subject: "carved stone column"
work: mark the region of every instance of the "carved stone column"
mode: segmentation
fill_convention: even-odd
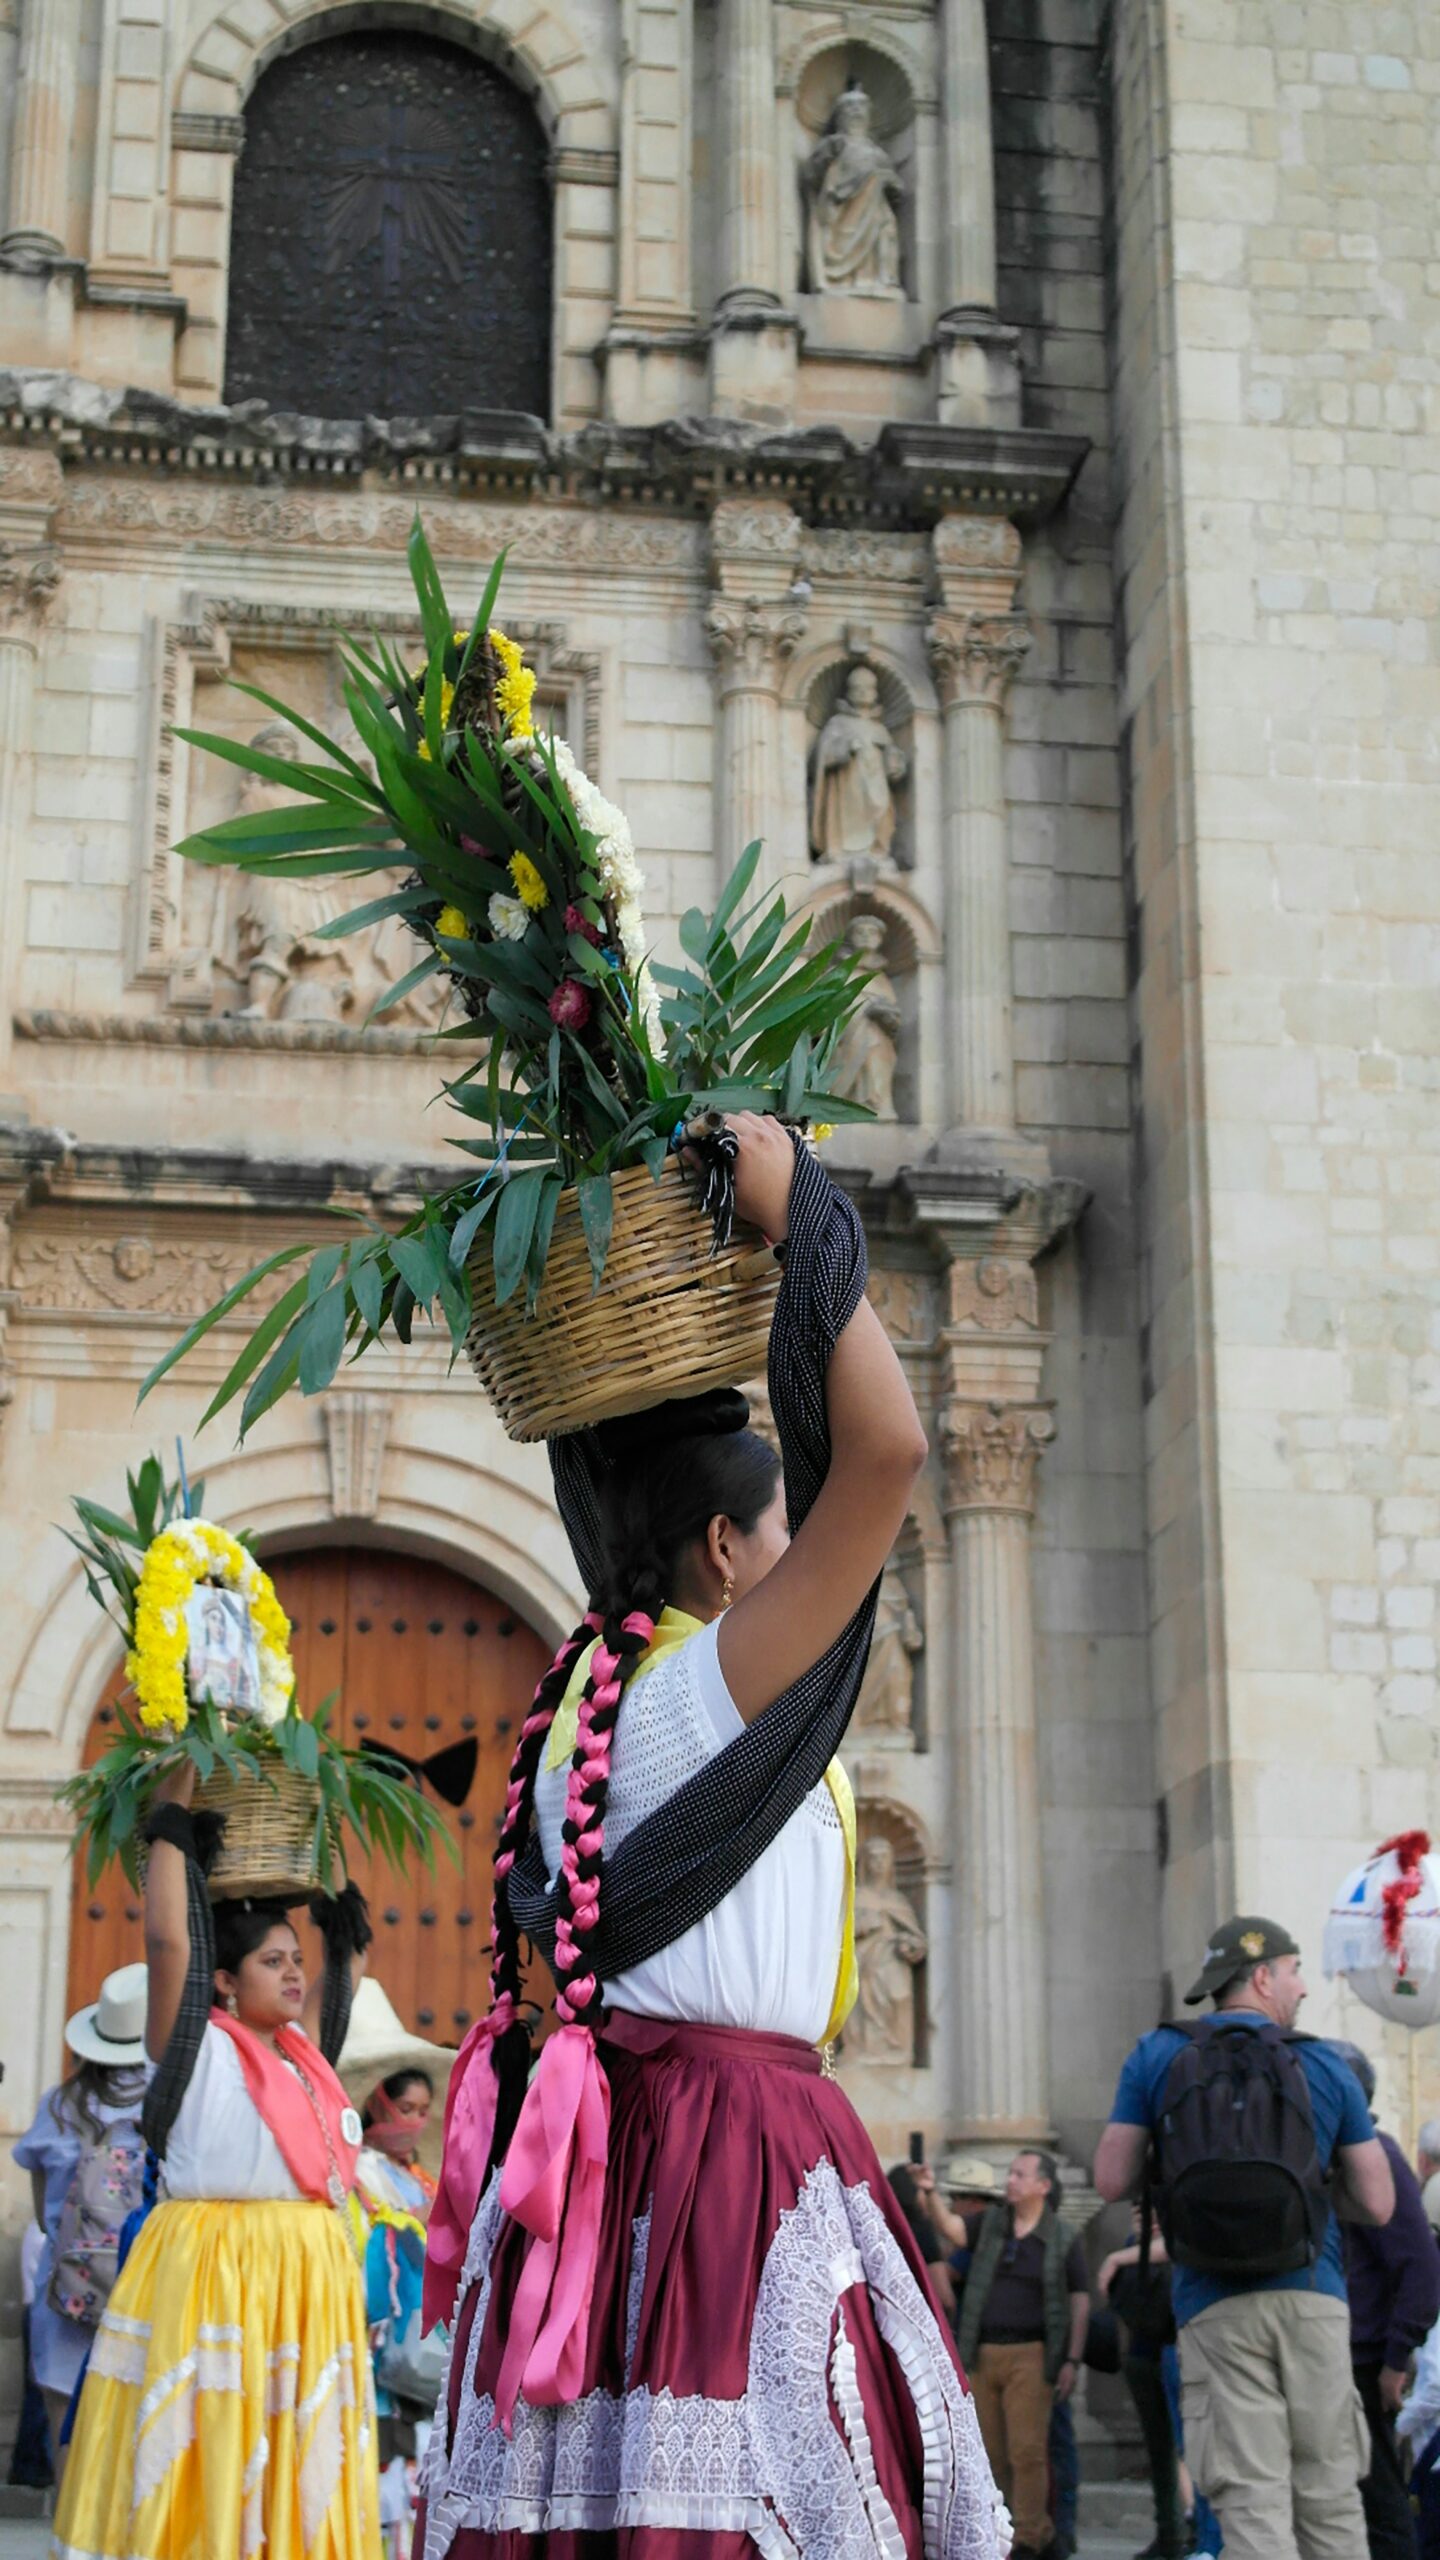
[[[719,155],[720,235],[715,309],[711,337],[711,401],[715,414],[784,420],[793,408],[798,332],[794,315],[782,308],[779,286],[779,204],[780,158],[774,38],[775,0],[719,0],[717,15],[717,135]]]
[[[1031,640],[1027,626],[1014,611],[1021,545],[1014,526],[992,520],[947,517],[935,531],[933,551],[940,603],[927,622],[927,642],[944,714],[945,925],[948,998],[946,1052],[950,1077],[946,1116],[951,1128],[1003,1135],[1015,1129],[1008,835],[1003,765],[1005,697]]]
[[[81,49],[77,0],[24,0],[13,134],[9,215],[0,249],[18,262],[42,267],[65,255],[70,136],[74,121],[76,73]]]
[[[939,1341],[940,1373],[936,1435],[942,1455],[950,1549],[948,1596],[953,1945],[951,1974],[955,2080],[950,2095],[963,2138],[999,2143],[1038,2139],[1048,2131],[1047,2004],[1031,1540],[1039,1457],[1056,1429],[1040,1389],[1047,1334],[1041,1329],[1036,1260],[1073,1221],[1084,1201],[1082,1186],[1066,1180],[1027,1185],[979,1165],[950,1169],[933,1162],[905,1172],[898,1185],[915,1227],[926,1231],[944,1267],[946,1314]]]
[[[25,947],[25,908],[27,893],[26,839],[31,806],[33,770],[33,724],[37,654],[41,633],[60,581],[60,554],[46,542],[27,539],[46,520],[18,502],[21,495],[40,494],[48,485],[47,465],[58,485],[59,467],[53,456],[21,454],[12,473],[2,468],[8,457],[0,457],[0,947],[17,956]],[[12,965],[12,997],[20,994],[18,962]],[[9,1022],[0,1035],[0,1052],[9,1047]],[[23,530],[19,541],[10,538],[10,526]]]
[[[761,878],[774,882],[783,866],[776,836],[780,816],[779,693],[784,667],[804,636],[807,616],[791,592],[798,568],[801,531],[799,520],[783,502],[721,501],[710,521],[715,582],[705,626],[717,670],[718,710],[715,779],[715,841],[717,889],[754,838],[765,840]]]
[[[943,162],[946,174],[941,280],[944,307],[936,329],[938,417],[943,424],[1020,425],[1019,331],[997,318],[996,238],[988,44],[984,0],[941,0],[939,15],[941,45]]]
[[[959,2092],[964,2135],[1002,2141],[1042,2136],[1048,2128],[1044,1923],[1035,1701],[1030,1535],[1038,1457],[1054,1426],[1044,1407],[990,1401],[983,1404],[949,1403],[941,1411],[939,1427],[952,1538],[952,1649],[958,1713],[953,1840],[958,1924],[954,1980]]]

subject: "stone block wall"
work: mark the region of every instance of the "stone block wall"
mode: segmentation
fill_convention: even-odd
[[[1172,1957],[1193,1946],[1207,1876],[1247,1906],[1280,1907],[1313,1953],[1328,1894],[1349,1862],[1401,1825],[1435,1817],[1440,1739],[1432,1628],[1440,1472],[1432,1377],[1440,1327],[1440,1150],[1434,1106],[1440,876],[1427,856],[1440,711],[1435,652],[1440,376],[1433,162],[1440,129],[1440,26],[1424,8],[1298,10],[1274,0],[1173,12],[1115,11],[1122,203],[1118,270],[1129,756],[1140,954],[1156,1662],[1175,1883],[1168,1907]],[[1347,2004],[1332,1993],[1314,2007],[1333,2022]]]

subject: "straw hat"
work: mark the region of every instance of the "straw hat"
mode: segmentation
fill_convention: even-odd
[[[948,2194],[1000,2195],[1000,2181],[994,2164],[980,2155],[958,2153],[951,2156],[945,2167],[942,2184]]]
[[[406,2069],[425,2073],[433,2084],[434,2102],[418,2155],[431,2171],[438,2169],[442,2149],[444,2102],[456,2056],[455,2050],[429,2042],[405,2029],[381,1983],[367,1973],[356,1987],[347,2033],[336,2068],[349,2096],[361,2110],[379,2083]]]
[[[78,2059],[116,2067],[130,2067],[144,2062],[148,1975],[145,1962],[134,1962],[105,1977],[97,2000],[72,2015],[64,2030],[65,2044]]]

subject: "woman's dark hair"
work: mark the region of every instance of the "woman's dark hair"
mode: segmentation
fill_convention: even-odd
[[[429,2072],[418,2066],[410,2066],[396,2071],[384,2079],[368,2101],[362,2115],[362,2124],[367,2130],[374,2120],[373,2112],[376,2095],[383,2093],[387,2098],[398,2102],[404,2091],[416,2083],[422,2084],[433,2100],[434,2082]]]
[[[611,1468],[599,1487],[606,1581],[596,1597],[601,1608],[620,1614],[638,1608],[654,1618],[673,1596],[682,1557],[718,1516],[728,1517],[742,1533],[750,1534],[773,1498],[780,1478],[780,1460],[770,1444],[747,1428],[746,1400],[733,1390],[724,1390],[601,1427],[598,1436]]]
[[[223,1900],[214,1906],[215,1958],[216,1969],[235,1974],[246,1958],[260,1948],[274,1928],[281,1925],[293,1926],[290,1908],[282,1900]]]
[[[141,2066],[136,2064],[116,2066],[81,2057],[58,2088],[53,2102],[56,2119],[80,2136],[97,2135],[103,2130],[102,2107],[120,2104],[119,2087],[138,2087]]]

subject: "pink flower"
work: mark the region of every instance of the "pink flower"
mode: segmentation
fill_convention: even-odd
[[[564,925],[567,934],[578,934],[597,949],[600,945],[601,937],[599,928],[582,914],[578,906],[571,902],[565,910]]]
[[[487,859],[491,858],[489,849],[482,841],[462,835],[458,838],[461,850],[472,856]]]
[[[576,1032],[581,1031],[589,1020],[591,1008],[588,992],[578,981],[566,978],[555,988],[548,1000],[548,1011],[551,1019],[558,1027]]]

